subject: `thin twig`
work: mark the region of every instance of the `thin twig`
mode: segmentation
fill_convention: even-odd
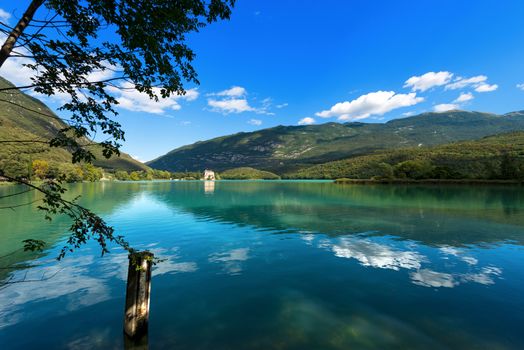
[[[6,206],[0,207],[0,210],[5,209],[12,209],[24,206],[30,205],[41,200],[41,197],[40,199],[36,199],[30,202],[25,203],[16,205],[8,206]]]
[[[33,189],[28,189],[23,191],[22,191],[12,194],[8,195],[0,196],[0,199],[3,199],[19,195],[35,190]],[[2,258],[1,256],[0,258]]]

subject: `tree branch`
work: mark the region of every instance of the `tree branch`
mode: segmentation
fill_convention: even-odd
[[[37,86],[41,87],[44,86],[70,86],[79,87],[90,86],[96,84],[104,84],[112,81],[123,80],[127,80],[127,77],[114,77],[116,78],[105,79],[107,80],[80,82],[78,83],[68,82],[45,83],[41,83],[23,86],[17,86],[4,88],[0,88],[0,92],[3,91],[18,90],[25,89],[29,89],[33,88]]]
[[[40,143],[49,144],[50,141],[36,140],[0,140],[0,143]]]

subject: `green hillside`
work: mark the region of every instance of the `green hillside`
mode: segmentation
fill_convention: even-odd
[[[269,180],[276,180],[281,178],[277,175],[267,171],[263,171],[256,169],[248,167],[241,167],[227,170],[221,173],[220,174],[220,178],[224,179],[237,180],[256,180],[260,179]]]
[[[457,142],[444,145],[429,147],[422,146],[396,150],[380,151],[370,155],[353,157],[345,160],[330,162],[297,171],[286,175],[287,178],[320,179],[350,178],[355,179],[386,178],[401,178],[422,179],[426,178],[441,179],[524,179],[524,132],[513,132],[483,138],[479,140]]]
[[[71,155],[66,149],[50,147],[46,143],[56,135],[57,131],[65,126],[64,122],[53,113],[47,106],[37,99],[16,90],[0,91],[0,141],[20,141],[16,142],[0,143],[0,170],[27,169],[33,160],[43,160],[55,164],[67,164],[71,162]],[[97,158],[93,165],[109,170],[147,170],[147,166],[133,159],[123,152],[119,157],[114,156],[106,160],[102,155],[100,147],[93,145],[93,151]],[[0,88],[12,86],[10,82],[0,77]],[[29,140],[38,142],[24,142]]]
[[[402,148],[413,146],[433,146],[457,141],[475,139],[500,133],[524,129],[524,111],[500,115],[476,112],[451,111],[443,113],[426,113],[412,117],[392,120],[386,123],[328,123],[319,125],[299,126],[282,126],[246,133],[239,133],[196,143],[176,149],[148,163],[150,167],[172,171],[196,170],[207,168],[220,170],[247,166],[272,171],[280,174],[323,163],[371,153],[378,150]]]

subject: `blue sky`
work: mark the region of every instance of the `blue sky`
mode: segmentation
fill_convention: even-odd
[[[189,37],[189,44],[198,53],[194,65],[199,75],[200,87],[188,86],[188,95],[155,104],[136,94],[116,94],[122,103],[118,120],[124,125],[127,140],[122,149],[142,161],[150,160],[179,146],[217,136],[275,126],[346,121],[380,122],[423,112],[459,109],[501,113],[524,109],[524,5],[524,1],[443,0],[399,1],[328,0],[324,1],[294,0],[238,0],[230,21],[216,23]],[[12,23],[23,10],[25,2],[14,4],[0,3],[0,16]],[[13,62],[11,68],[1,68],[0,75],[16,80],[20,75]],[[58,99],[46,100],[51,107],[59,107]]]

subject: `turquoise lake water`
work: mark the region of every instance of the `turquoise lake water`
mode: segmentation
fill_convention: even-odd
[[[323,182],[195,182],[96,183],[71,185],[70,196],[82,194],[81,203],[99,213],[136,247],[151,250],[158,257],[167,259],[153,270],[149,344],[151,349],[524,349],[524,187],[450,186],[337,185]],[[58,261],[54,260],[67,234],[67,220],[59,218],[48,224],[34,206],[0,211],[0,267],[19,267],[0,270],[0,280],[44,280],[0,287],[0,349],[123,349],[122,323],[124,306],[127,254],[116,248],[103,258],[94,242]],[[20,252],[21,240],[28,238],[45,239],[49,244],[43,255]],[[15,198],[22,204],[38,198],[32,192]],[[3,186],[0,194],[15,193],[22,188]]]

